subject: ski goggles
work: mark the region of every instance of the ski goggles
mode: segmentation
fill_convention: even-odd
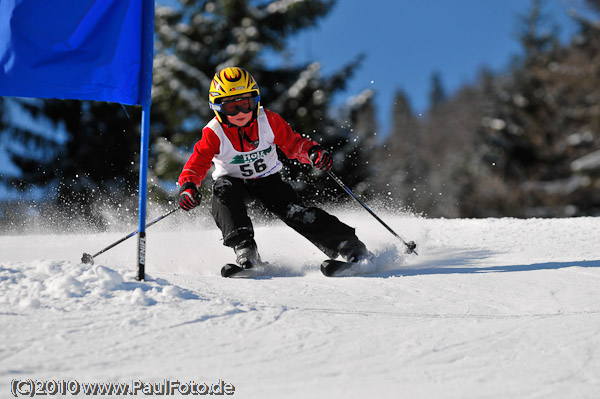
[[[247,113],[255,110],[260,99],[260,95],[253,97],[246,97],[224,102],[220,104],[211,104],[211,108],[215,111],[221,112],[228,116],[234,116],[241,112],[243,113]]]

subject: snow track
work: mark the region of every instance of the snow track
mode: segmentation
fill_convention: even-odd
[[[0,397],[9,397],[11,379],[71,379],[83,382],[160,382],[167,378],[212,383],[221,379],[233,384],[238,398],[434,398],[597,398],[600,393],[600,241],[599,218],[537,219],[432,220],[390,215],[384,216],[394,230],[419,244],[419,256],[405,256],[400,243],[366,214],[345,212],[337,216],[355,227],[371,251],[379,255],[379,272],[368,277],[326,278],[317,269],[324,256],[296,233],[278,223],[258,227],[256,237],[262,257],[273,265],[273,271],[255,279],[223,279],[219,275],[221,265],[234,259],[229,249],[220,245],[218,231],[211,227],[183,228],[166,223],[148,230],[147,282],[135,282],[135,238],[99,256],[94,267],[78,263],[82,253],[97,250],[121,237],[122,233],[63,235],[4,236],[0,243]]]

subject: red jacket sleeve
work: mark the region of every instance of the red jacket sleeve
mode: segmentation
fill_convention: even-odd
[[[184,166],[178,180],[180,186],[187,182],[191,182],[199,186],[206,176],[206,175],[212,164],[212,160],[215,155],[219,153],[220,141],[216,134],[209,128],[205,127],[202,132],[202,138],[196,143],[192,154]]]
[[[302,163],[306,164],[310,164],[310,161],[308,157],[308,150],[313,146],[318,144],[317,142],[301,136],[299,133],[294,132],[288,123],[278,114],[269,110],[265,110],[270,125],[274,133],[275,139],[275,143],[284,153],[289,159],[296,159]]]

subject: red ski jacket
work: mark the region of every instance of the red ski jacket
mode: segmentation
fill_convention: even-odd
[[[196,143],[192,154],[184,166],[178,180],[180,186],[187,182],[191,182],[199,186],[206,176],[212,164],[213,157],[219,153],[220,141],[215,132],[208,127],[204,127],[201,139]],[[263,108],[275,137],[275,143],[289,159],[296,159],[303,164],[309,164],[308,150],[319,143],[302,136],[292,130],[290,126],[281,116],[274,112]],[[255,119],[249,126],[239,128],[234,126],[230,127],[225,124],[221,124],[222,128],[236,150],[242,152],[247,152],[257,148],[253,142],[258,142],[258,124]]]

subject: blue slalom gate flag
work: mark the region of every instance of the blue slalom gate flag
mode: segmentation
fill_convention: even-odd
[[[142,106],[140,156],[138,254],[138,280],[145,280],[145,231],[149,135],[154,29],[154,0],[0,0],[0,96],[68,99],[102,101]]]
[[[113,102],[131,105],[142,105],[149,100],[149,88],[143,84],[144,52],[142,32],[143,26],[145,0],[0,0],[0,96],[93,100]],[[150,47],[150,71],[151,75],[152,46]]]

